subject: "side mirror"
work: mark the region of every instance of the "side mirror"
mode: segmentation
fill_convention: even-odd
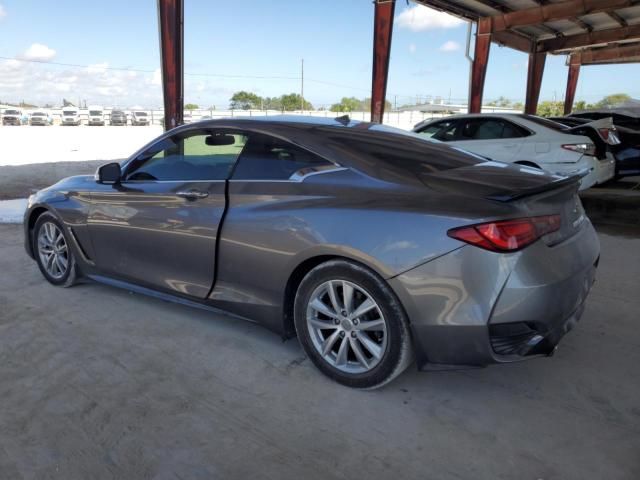
[[[95,178],[98,183],[107,184],[115,184],[120,182],[122,174],[120,164],[114,162],[99,167],[95,175]]]

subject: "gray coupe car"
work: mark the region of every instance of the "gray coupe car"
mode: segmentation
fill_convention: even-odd
[[[188,304],[226,311],[261,323],[286,338],[297,336],[309,357],[322,372],[342,384],[359,388],[378,388],[398,375],[415,359],[420,370],[448,369],[508,362],[552,354],[559,340],[579,319],[598,264],[600,242],[577,197],[578,179],[552,176],[528,167],[495,162],[389,127],[351,120],[286,117],[208,120],[170,130],[122,162],[105,165],[93,176],[73,176],[31,196],[24,221],[26,249],[50,284],[69,287],[83,277]]]

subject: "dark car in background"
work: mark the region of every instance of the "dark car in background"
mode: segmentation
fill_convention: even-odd
[[[225,310],[260,323],[287,338],[297,336],[312,362],[326,375],[347,386],[374,389],[392,380],[415,359],[420,370],[436,370],[510,362],[552,354],[560,340],[579,320],[599,261],[599,240],[578,198],[579,178],[555,176],[530,167],[492,161],[414,134],[377,124],[339,119],[286,116],[202,121],[172,129],[140,149],[125,162],[103,165],[94,176],[70,177],[30,197],[24,221],[26,249],[50,284],[70,287],[80,276],[187,304]]]
[[[110,120],[110,124],[115,126],[116,125],[126,126],[127,124],[127,117],[126,112],[125,112],[121,110],[113,110],[111,111]]]
[[[562,117],[551,117],[551,119],[568,126],[573,127],[586,124],[595,120],[606,118],[611,118],[616,129],[616,134],[620,140],[620,144],[608,147],[616,159],[616,178],[640,175],[640,110],[637,114],[631,110],[625,110],[624,113],[610,110],[593,111],[581,112]]]

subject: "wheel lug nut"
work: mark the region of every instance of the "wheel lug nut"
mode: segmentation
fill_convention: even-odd
[[[356,336],[356,332],[354,331],[351,332],[351,337],[355,338]]]
[[[354,325],[358,325],[359,321],[358,319],[354,319],[353,322]]]
[[[335,319],[334,322],[334,324],[338,325],[340,322],[340,320],[339,319]]]
[[[341,313],[342,316],[347,316],[347,312],[344,310],[342,310]]]
[[[343,331],[341,331],[339,335],[341,336],[339,337],[343,337],[345,336],[345,332]]]

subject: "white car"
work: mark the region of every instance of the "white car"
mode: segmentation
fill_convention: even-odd
[[[573,133],[570,128],[544,118],[531,115],[508,114],[477,114],[457,115],[439,119],[421,122],[414,127],[413,132],[453,145],[494,160],[510,163],[516,163],[543,169],[555,174],[566,176],[577,175],[584,175],[581,181],[581,190],[606,182],[615,175],[615,160],[612,154],[605,148],[599,151],[591,138]],[[594,128],[594,135],[598,134]]]
[[[104,111],[103,107],[99,106],[89,106],[88,117],[88,125],[96,125],[103,126],[105,125],[104,116]]]
[[[63,107],[62,112],[61,125],[69,125],[80,126],[81,122],[78,108],[72,107]]]
[[[131,113],[131,121],[132,125],[149,125],[149,118],[147,114],[147,112],[137,110],[133,110]]]

